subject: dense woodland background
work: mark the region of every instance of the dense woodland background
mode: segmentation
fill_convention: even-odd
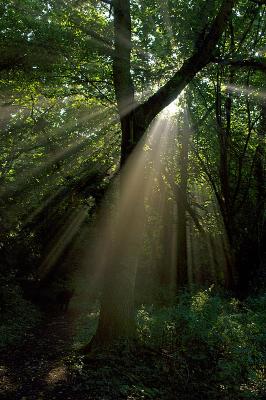
[[[265,174],[266,95],[265,88],[266,59],[265,21],[265,1],[261,0],[100,0],[8,0],[0,2],[0,271],[0,355],[0,392],[3,398],[32,399],[262,399],[264,395],[265,353],[265,281],[266,277]]]

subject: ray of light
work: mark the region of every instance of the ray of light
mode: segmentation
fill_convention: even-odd
[[[106,268],[117,263],[127,264],[132,262],[138,264],[143,250],[144,225],[146,204],[160,205],[158,193],[162,195],[163,191],[158,191],[158,176],[163,167],[161,157],[167,146],[167,139],[169,135],[169,130],[167,122],[158,119],[151,128],[149,134],[136,148],[130,157],[117,180],[113,185],[117,187],[114,191],[114,201],[110,211],[110,199],[109,206],[102,207],[96,229],[96,240],[92,242],[88,252],[84,259],[84,268],[88,268],[88,260],[95,272],[92,280],[90,277],[91,285],[94,280],[95,284],[101,279]],[[161,205],[166,201],[161,199]]]
[[[248,86],[239,86],[231,84],[229,86],[229,84],[225,86],[228,91],[231,92],[241,95],[251,96],[253,99],[264,100],[265,100],[266,96],[266,91],[262,90],[259,88],[252,87]]]
[[[55,235],[52,241],[50,250],[48,250],[46,255],[38,270],[38,277],[41,281],[49,273],[51,268],[55,265],[65,249],[71,241],[77,232],[87,215],[87,210],[84,206],[70,215],[67,221],[65,221],[62,227]]]
[[[227,245],[227,235],[222,220],[220,211],[216,201],[207,188],[201,188],[194,185],[193,192],[193,197],[198,204],[205,204],[211,195],[211,202],[208,201],[208,207],[205,206],[203,215],[204,219],[210,222],[205,224],[204,231],[199,232],[193,224],[193,221],[189,222],[188,249],[188,256],[190,276],[190,284],[210,285],[211,284],[221,284],[227,280],[227,263],[226,259]]]
[[[148,242],[151,247],[149,265],[152,271],[162,273],[164,267],[169,268],[168,274],[174,288],[177,263],[177,246],[178,206],[177,201],[168,201],[169,192],[166,187],[163,177],[165,170],[165,157],[173,143],[173,136],[177,132],[171,126],[171,122],[159,117],[151,127],[149,132],[136,147],[114,183],[101,207],[95,228],[94,237],[88,244],[88,250],[84,250],[84,256],[80,264],[83,277],[89,276],[89,287],[96,287],[101,284],[104,273],[112,266],[124,265],[124,274],[130,275],[126,278],[135,280],[137,267],[147,265],[147,255],[145,256],[145,246]],[[218,269],[225,271],[222,278],[225,279],[226,241],[223,228],[215,234],[198,232],[194,226],[194,222],[187,220],[188,271],[189,283],[217,283],[220,279]],[[76,233],[80,228],[85,218],[86,210],[82,209],[71,216],[61,229],[52,239],[51,247],[40,269],[40,277],[45,276],[57,261]],[[194,195],[198,203],[204,203],[206,199],[205,193],[195,186]],[[212,218],[219,218],[216,205],[214,201],[210,207],[209,214],[213,214]],[[158,225],[158,220],[160,226],[158,234],[151,230]],[[176,171],[171,171],[172,176],[176,176]],[[83,271],[87,269],[88,273]]]
[[[17,191],[21,192],[23,188],[27,188],[29,178],[35,178],[42,174],[47,170],[57,163],[70,157],[76,154],[91,142],[95,140],[95,133],[85,136],[78,140],[79,141],[75,140],[67,147],[56,152],[37,167],[30,170],[19,176],[13,184],[12,182],[12,188],[7,187],[1,192],[1,197],[6,197],[12,192],[13,196]],[[102,114],[103,116],[102,122],[97,128],[97,134],[102,129],[108,126],[111,122],[115,120],[115,117],[112,118],[112,121],[104,119],[106,111],[105,109],[104,112],[100,112],[98,115]],[[93,117],[89,115],[88,119]]]

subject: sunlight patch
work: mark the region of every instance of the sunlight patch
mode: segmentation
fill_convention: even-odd
[[[60,381],[65,381],[67,378],[67,371],[65,366],[60,366],[52,369],[51,369],[46,378],[46,382],[49,384],[54,384]]]
[[[177,99],[173,101],[162,111],[162,116],[165,117],[171,117],[177,114],[180,110],[180,99]]]

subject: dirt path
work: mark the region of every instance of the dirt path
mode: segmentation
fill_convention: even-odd
[[[68,381],[68,372],[65,363],[65,359],[72,346],[73,328],[75,317],[74,313],[70,311],[65,314],[52,314],[48,315],[39,327],[32,332],[28,332],[25,336],[23,343],[0,354],[0,399],[25,400],[37,400],[46,398],[55,399],[59,398],[60,393],[53,394],[55,388],[60,384]],[[62,398],[69,399],[74,397],[62,396]],[[47,394],[50,393],[50,398]]]
[[[177,400],[176,392],[178,387],[177,376],[169,373],[171,365],[167,365],[158,352],[151,351],[145,347],[133,347],[130,351],[128,346],[117,346],[102,352],[92,352],[85,357],[75,354],[72,346],[76,322],[80,315],[77,311],[71,310],[64,314],[49,314],[36,330],[26,333],[24,341],[18,346],[11,348],[0,354],[0,399],[7,400],[130,400],[154,399],[159,400]],[[182,400],[188,399],[193,400],[193,397],[186,397],[182,395]]]

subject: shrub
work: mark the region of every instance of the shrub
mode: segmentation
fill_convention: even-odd
[[[190,294],[186,292],[180,294],[174,306],[158,308],[142,306],[138,312],[137,317],[139,338],[144,343],[159,348],[165,356],[165,361],[168,367],[184,387],[195,395],[209,394],[209,398],[233,399],[246,398],[258,398],[263,390],[263,376],[265,361],[265,320],[266,296],[250,299],[244,305],[235,299],[228,299],[213,293],[211,288],[206,290],[200,290]]]

